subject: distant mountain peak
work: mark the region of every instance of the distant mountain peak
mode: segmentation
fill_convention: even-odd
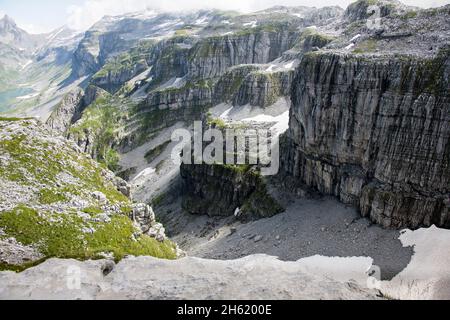
[[[0,31],[3,30],[7,30],[16,29],[17,27],[17,26],[14,20],[9,16],[5,14],[3,18],[1,19],[0,20]]]
[[[15,24],[15,22],[11,17],[6,14],[5,14],[3,18],[1,19],[0,20],[5,21],[7,21]]]

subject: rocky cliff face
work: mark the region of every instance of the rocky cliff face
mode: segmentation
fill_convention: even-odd
[[[351,22],[366,20],[375,14],[375,10],[379,10],[379,17],[385,17],[397,13],[403,13],[407,11],[407,6],[403,5],[400,1],[394,0],[378,0],[374,1],[366,0],[360,0],[353,3],[349,5],[344,14],[344,18]]]
[[[89,86],[85,89],[77,88],[68,93],[56,107],[46,122],[49,127],[59,133],[67,136],[69,128],[80,119],[85,108],[99,98],[107,96],[107,92],[98,87],[93,86]]]
[[[450,227],[450,201],[449,197],[450,167],[450,150],[449,75],[450,67],[449,52],[447,47],[437,57],[430,59],[406,56],[375,56],[367,57],[342,54],[322,53],[306,55],[296,73],[292,91],[292,104],[290,126],[286,140],[284,154],[284,166],[287,173],[296,177],[304,183],[324,193],[336,195],[341,201],[358,206],[363,215],[384,226],[413,228],[435,224],[442,227]]]
[[[57,131],[62,133],[66,133],[72,123],[73,124],[75,115],[81,113],[83,106],[84,92],[81,88],[77,88],[71,92],[66,95],[57,107],[55,111],[51,115],[47,121],[47,124],[53,129]]]
[[[269,31],[265,30],[250,30],[241,34],[229,35],[222,37],[213,37],[201,42],[192,48],[191,59],[189,62],[189,73],[191,77],[198,78],[214,78],[226,72],[228,68],[236,65],[245,64],[263,64],[272,61],[281,56],[281,54],[292,47],[296,32],[294,31],[289,31],[289,26],[283,26]]]
[[[224,217],[233,215],[242,220],[247,220],[255,218],[262,218],[272,216],[283,211],[283,209],[267,192],[265,183],[257,171],[253,170],[250,166],[242,165],[190,165],[182,164],[181,169],[181,176],[184,182],[184,193],[182,206],[187,212],[212,216],[220,216]]]
[[[249,74],[243,81],[232,102],[234,106],[243,106],[248,104],[254,106],[267,107],[275,103],[278,98],[284,96],[289,96],[291,85],[294,72],[290,70],[285,71],[282,71],[269,73],[265,72],[258,72]]]

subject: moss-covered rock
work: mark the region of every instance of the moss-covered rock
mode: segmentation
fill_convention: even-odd
[[[142,211],[149,212],[143,217],[148,225],[144,230],[149,230],[154,222],[154,214],[145,208],[136,212],[136,207],[123,192],[123,181],[102,165],[94,161],[75,144],[61,137],[55,136],[36,120],[18,120],[11,121],[0,121],[0,245],[3,249],[0,255],[0,269],[21,270],[49,257],[87,259],[100,257],[105,254],[113,254],[116,261],[127,255],[148,255],[164,258],[176,258],[174,244],[167,240],[160,242],[143,232],[143,226],[133,222],[130,218],[142,215]],[[30,254],[19,259],[13,257],[25,249]],[[23,249],[15,251],[7,249],[19,247]]]

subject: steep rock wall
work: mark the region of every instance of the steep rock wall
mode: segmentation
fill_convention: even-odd
[[[212,216],[235,216],[243,220],[269,217],[279,213],[284,210],[267,192],[265,183],[260,175],[248,166],[216,165],[201,164],[199,165],[190,165],[182,164],[180,170],[184,185],[184,193],[182,205],[183,209],[193,214],[200,214]]]
[[[243,64],[261,64],[270,62],[281,56],[286,50],[291,49],[294,44],[296,33],[287,28],[278,30],[266,31],[263,30],[259,31],[243,32],[239,34],[208,38],[196,44],[190,51],[188,71],[191,78],[215,78],[225,73],[227,69],[233,66]]]
[[[233,100],[233,105],[238,106],[242,106],[248,104],[252,106],[268,107],[274,103],[281,96],[288,96],[290,91],[294,71],[281,71],[273,73],[262,72],[252,73],[247,76],[240,87]]]
[[[442,227],[450,227],[450,99],[449,86],[450,61],[447,48],[434,60],[400,56],[368,57],[329,53],[308,54],[303,60],[297,71],[292,90],[292,106],[290,118],[290,128],[284,142],[283,165],[285,171],[307,185],[327,194],[333,194],[342,201],[359,207],[363,215],[384,226],[413,228],[435,224]]]

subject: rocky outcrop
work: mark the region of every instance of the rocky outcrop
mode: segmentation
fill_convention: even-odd
[[[53,129],[61,133],[65,133],[73,123],[73,119],[76,114],[79,114],[84,105],[83,100],[84,96],[84,92],[81,88],[77,88],[66,95],[47,120],[47,124]]]
[[[324,193],[336,195],[341,201],[357,206],[363,215],[384,226],[397,228],[408,227],[413,228],[434,225],[450,228],[450,149],[449,76],[450,64],[448,48],[433,59],[405,56],[359,56],[329,53],[319,53],[306,55],[297,71],[292,90],[292,105],[289,130],[284,145],[283,166],[288,174],[297,177],[299,181]]]
[[[254,106],[267,107],[275,103],[280,97],[289,95],[294,71],[280,71],[278,72],[255,72],[250,74],[243,80],[241,85],[235,95],[233,101],[233,106],[241,106],[249,104],[249,105]]]
[[[87,31],[84,38],[82,39],[74,53],[72,60],[72,73],[75,79],[81,77],[96,73],[100,69],[101,65],[98,56],[99,50],[97,42],[98,40],[98,33],[96,32]]]
[[[84,90],[78,87],[68,93],[56,107],[46,122],[47,125],[52,129],[63,135],[67,135],[69,129],[74,123],[80,119],[85,108],[95,101],[97,98],[104,97],[109,93],[98,87],[90,85]]]
[[[201,115],[211,106],[212,96],[212,91],[207,82],[202,82],[198,83],[191,83],[179,88],[168,88],[154,91],[147,96],[147,98],[136,107],[132,120],[138,119],[139,129],[134,131],[137,134],[124,137],[121,145],[125,148],[139,144],[141,138],[146,138],[149,134],[154,133],[164,128],[169,127],[179,121],[192,121],[201,119]]]
[[[353,22],[361,20],[365,20],[371,17],[375,18],[375,8],[379,9],[379,16],[384,17],[388,16],[394,13],[399,13],[406,10],[407,7],[399,1],[395,0],[358,0],[348,6],[344,14],[344,18],[350,22]]]
[[[225,73],[232,66],[244,64],[263,64],[272,61],[281,56],[283,52],[292,48],[296,35],[296,31],[289,31],[289,27],[285,25],[285,28],[276,29],[268,31],[264,30],[243,32],[242,34],[228,35],[221,37],[213,37],[205,39],[194,46],[191,50],[188,70],[190,77],[197,78],[215,78]]]
[[[262,255],[256,255],[233,261],[206,260],[190,257],[171,262],[147,257],[128,257],[117,264],[109,260],[85,261],[52,259],[39,266],[18,274],[11,272],[0,272],[0,299],[25,299],[34,300],[45,299],[72,300],[110,300],[123,299],[127,300],[196,299],[218,300],[227,299],[339,299],[378,299],[376,290],[370,290],[352,280],[333,280],[325,273],[312,273],[315,263],[302,260],[295,262],[283,262],[273,257]]]
[[[144,204],[135,204],[130,199],[130,185],[94,161],[73,142],[58,135],[36,120],[0,119],[0,269],[22,270],[47,258],[57,256],[84,259],[94,258],[105,254],[121,259],[125,254],[150,255],[168,258],[175,258],[176,254],[173,243],[167,241],[162,226],[156,222],[154,214],[150,207]]]
[[[205,164],[197,165],[193,164],[191,165],[181,164],[181,174],[184,184],[184,193],[182,207],[187,211],[193,214],[200,214],[212,216],[232,216],[234,215],[240,219],[245,220],[272,216],[283,211],[283,209],[267,192],[265,184],[261,176],[249,166],[241,165],[211,165]]]
[[[188,72],[188,62],[189,51],[192,46],[193,39],[189,38],[178,38],[174,38],[159,42],[153,47],[149,55],[148,63],[153,66],[151,73],[152,80],[156,86],[174,78],[183,78]]]
[[[231,103],[246,77],[253,72],[259,71],[261,67],[257,65],[241,65],[230,68],[226,73],[224,73],[214,85],[213,100],[213,105],[217,105],[223,102],[227,102]]]
[[[124,85],[125,83],[141,73],[145,71],[148,67],[145,61],[140,61],[136,63],[129,66],[125,65],[122,66],[116,70],[114,69],[106,69],[104,73],[97,73],[93,78],[91,82],[92,84],[105,90],[110,93],[114,93]]]

